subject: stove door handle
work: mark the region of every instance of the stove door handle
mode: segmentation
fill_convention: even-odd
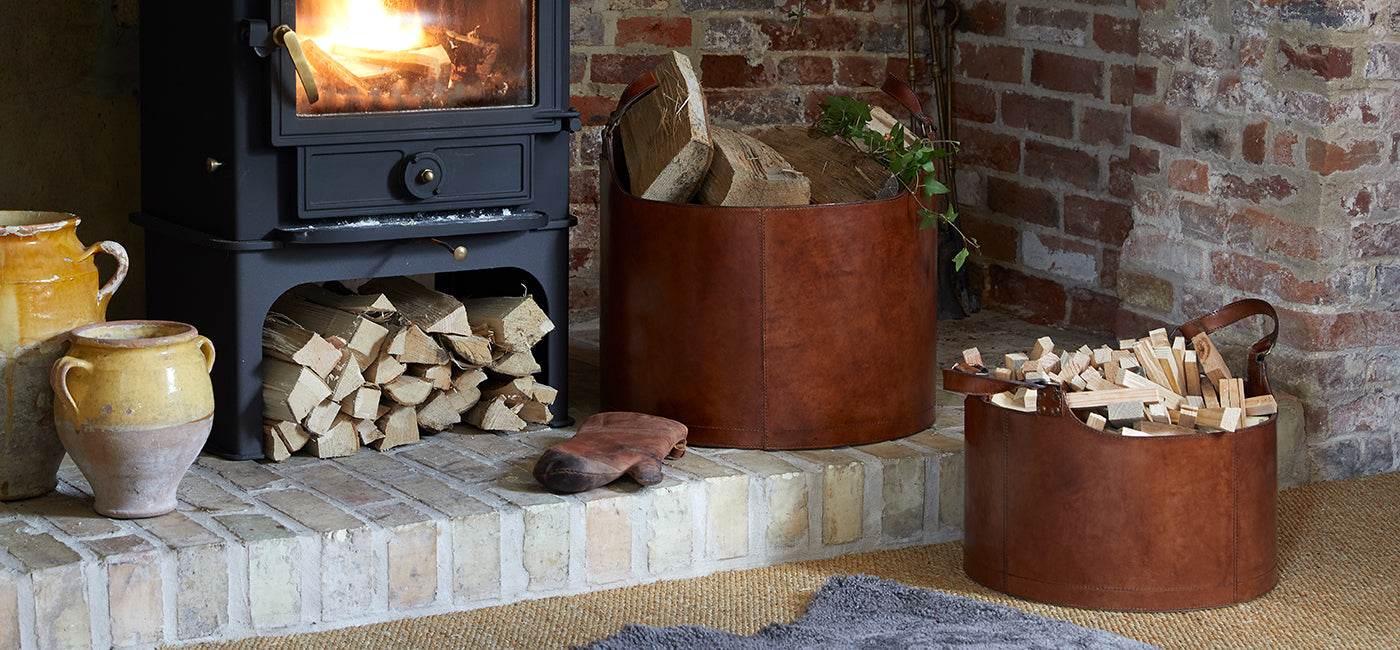
[[[286,48],[293,62],[296,72],[302,83],[309,103],[314,104],[319,100],[319,94],[312,67],[304,53],[298,35],[288,26],[284,24],[274,29],[272,36],[274,42]]]

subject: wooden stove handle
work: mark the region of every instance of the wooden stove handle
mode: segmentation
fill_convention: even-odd
[[[288,26],[284,24],[274,29],[272,36],[274,43],[285,47],[291,58],[298,77],[301,81],[309,102],[313,104],[319,100],[319,94],[312,67],[305,55],[300,43],[300,37]]]

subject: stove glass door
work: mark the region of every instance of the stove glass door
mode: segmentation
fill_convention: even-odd
[[[296,26],[304,56],[310,67],[318,97],[310,101],[305,83],[296,83],[296,114],[300,116],[377,113],[445,109],[532,106],[536,101],[537,22],[533,0],[296,0]]]

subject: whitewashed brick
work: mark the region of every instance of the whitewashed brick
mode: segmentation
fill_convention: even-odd
[[[497,596],[501,591],[501,536],[500,513],[493,511],[455,518],[451,522],[453,564],[453,586],[455,599],[460,603]]]
[[[315,495],[300,489],[286,489],[261,494],[261,500],[315,532],[326,533],[364,527],[364,523],[355,517]]]
[[[208,454],[203,454],[198,457],[194,471],[207,470],[217,474],[241,489],[251,491],[262,489],[285,483],[287,479],[271,471],[261,464],[253,462],[227,460]]]
[[[822,450],[816,451],[793,452],[798,456],[820,465],[822,470],[822,543],[829,546],[849,543],[860,539],[864,531],[864,497],[865,467],[861,462],[837,451]]]
[[[321,568],[321,620],[330,621],[344,620],[361,616],[372,607],[382,583],[377,574],[378,563],[376,559],[374,532],[366,527],[347,530],[335,530],[322,535]]]
[[[801,469],[782,460],[777,454],[761,451],[739,451],[723,456],[726,461],[734,464],[751,473],[753,479],[760,482],[768,513],[768,524],[765,531],[768,548],[785,549],[805,547],[809,537],[809,508],[807,477]]]
[[[568,503],[559,502],[523,506],[524,531],[522,554],[524,567],[529,577],[529,588],[533,590],[547,590],[564,586],[568,579],[569,557],[570,516]]]
[[[0,648],[20,648],[21,640],[19,622],[18,587],[18,575],[8,567],[0,566]]]
[[[647,548],[649,572],[655,575],[691,565],[693,561],[694,539],[690,485],[669,479],[650,489],[652,497],[646,520],[651,529],[651,536]]]
[[[361,507],[390,500],[392,496],[357,477],[350,475],[332,463],[323,463],[287,473],[297,480],[300,485],[325,495],[336,503],[353,508]]]
[[[299,543],[296,534],[270,517],[258,514],[226,515],[215,519],[242,541],[247,553],[248,604],[252,626],[257,630],[262,631],[293,625],[302,620],[303,596]]]
[[[749,506],[748,495],[749,483],[747,475],[711,477],[705,480],[707,493],[706,504],[707,555],[714,559],[729,559],[747,555],[749,547]]]
[[[399,525],[389,530],[391,536],[388,546],[388,603],[392,609],[405,609],[426,605],[434,601],[436,596],[438,560],[437,551],[437,525],[430,520]]]
[[[926,463],[923,455],[915,449],[894,443],[883,443],[859,448],[863,451],[879,457],[882,467],[882,487],[883,506],[881,517],[882,535],[889,540],[910,538],[923,532],[924,524]]]
[[[121,529],[113,520],[97,515],[92,508],[89,497],[67,493],[73,489],[63,485],[59,490],[36,498],[15,502],[15,510],[22,515],[41,516],[67,535],[77,538],[83,538],[114,535],[120,533]]]
[[[628,512],[632,499],[627,494],[605,498],[592,499],[584,504],[586,544],[585,559],[585,570],[587,581],[595,585],[611,583],[629,577],[631,570],[632,542],[632,528],[628,518]]]
[[[177,549],[176,628],[179,639],[190,639],[216,635],[224,632],[229,622],[229,571],[225,547],[217,544],[201,545]]]
[[[157,643],[163,639],[163,594],[160,559],[156,547],[140,537],[128,535],[90,541],[86,544],[106,567],[108,613],[112,643],[117,646],[126,646]]]
[[[86,583],[82,565],[73,563],[35,571],[31,574],[32,578],[35,608],[37,647],[41,650],[56,650],[72,648],[86,648],[91,646],[92,632],[85,589]]]
[[[233,494],[209,480],[188,472],[179,483],[178,494],[180,502],[199,511],[209,513],[240,512],[250,510],[253,506],[242,498]]]

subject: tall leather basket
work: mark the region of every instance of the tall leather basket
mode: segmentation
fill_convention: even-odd
[[[725,207],[667,203],[641,199],[629,192],[621,143],[615,135],[604,135],[601,169],[601,357],[603,409],[645,412],[686,423],[691,445],[767,449],[821,448],[877,442],[913,434],[933,424],[936,392],[936,229],[920,229],[916,203],[907,192],[886,200],[788,207]],[[649,87],[645,76],[625,92],[612,123]]]
[[[963,364],[944,371],[944,387],[965,394],[966,469],[964,570],[982,585],[1013,596],[1058,605],[1107,610],[1168,611],[1208,608],[1240,603],[1265,594],[1276,584],[1276,415],[1263,423],[1229,432],[1151,437],[1126,437],[1091,429],[1069,410],[1059,386],[994,379]],[[1179,328],[1185,337],[1218,329],[1249,316],[1268,315],[1273,329],[1252,347],[1247,366],[1246,395],[1269,395],[1265,358],[1277,335],[1277,318],[1270,304],[1252,299],[1234,303]],[[1024,386],[1037,390],[1037,412],[1020,412],[993,405],[987,395]]]

